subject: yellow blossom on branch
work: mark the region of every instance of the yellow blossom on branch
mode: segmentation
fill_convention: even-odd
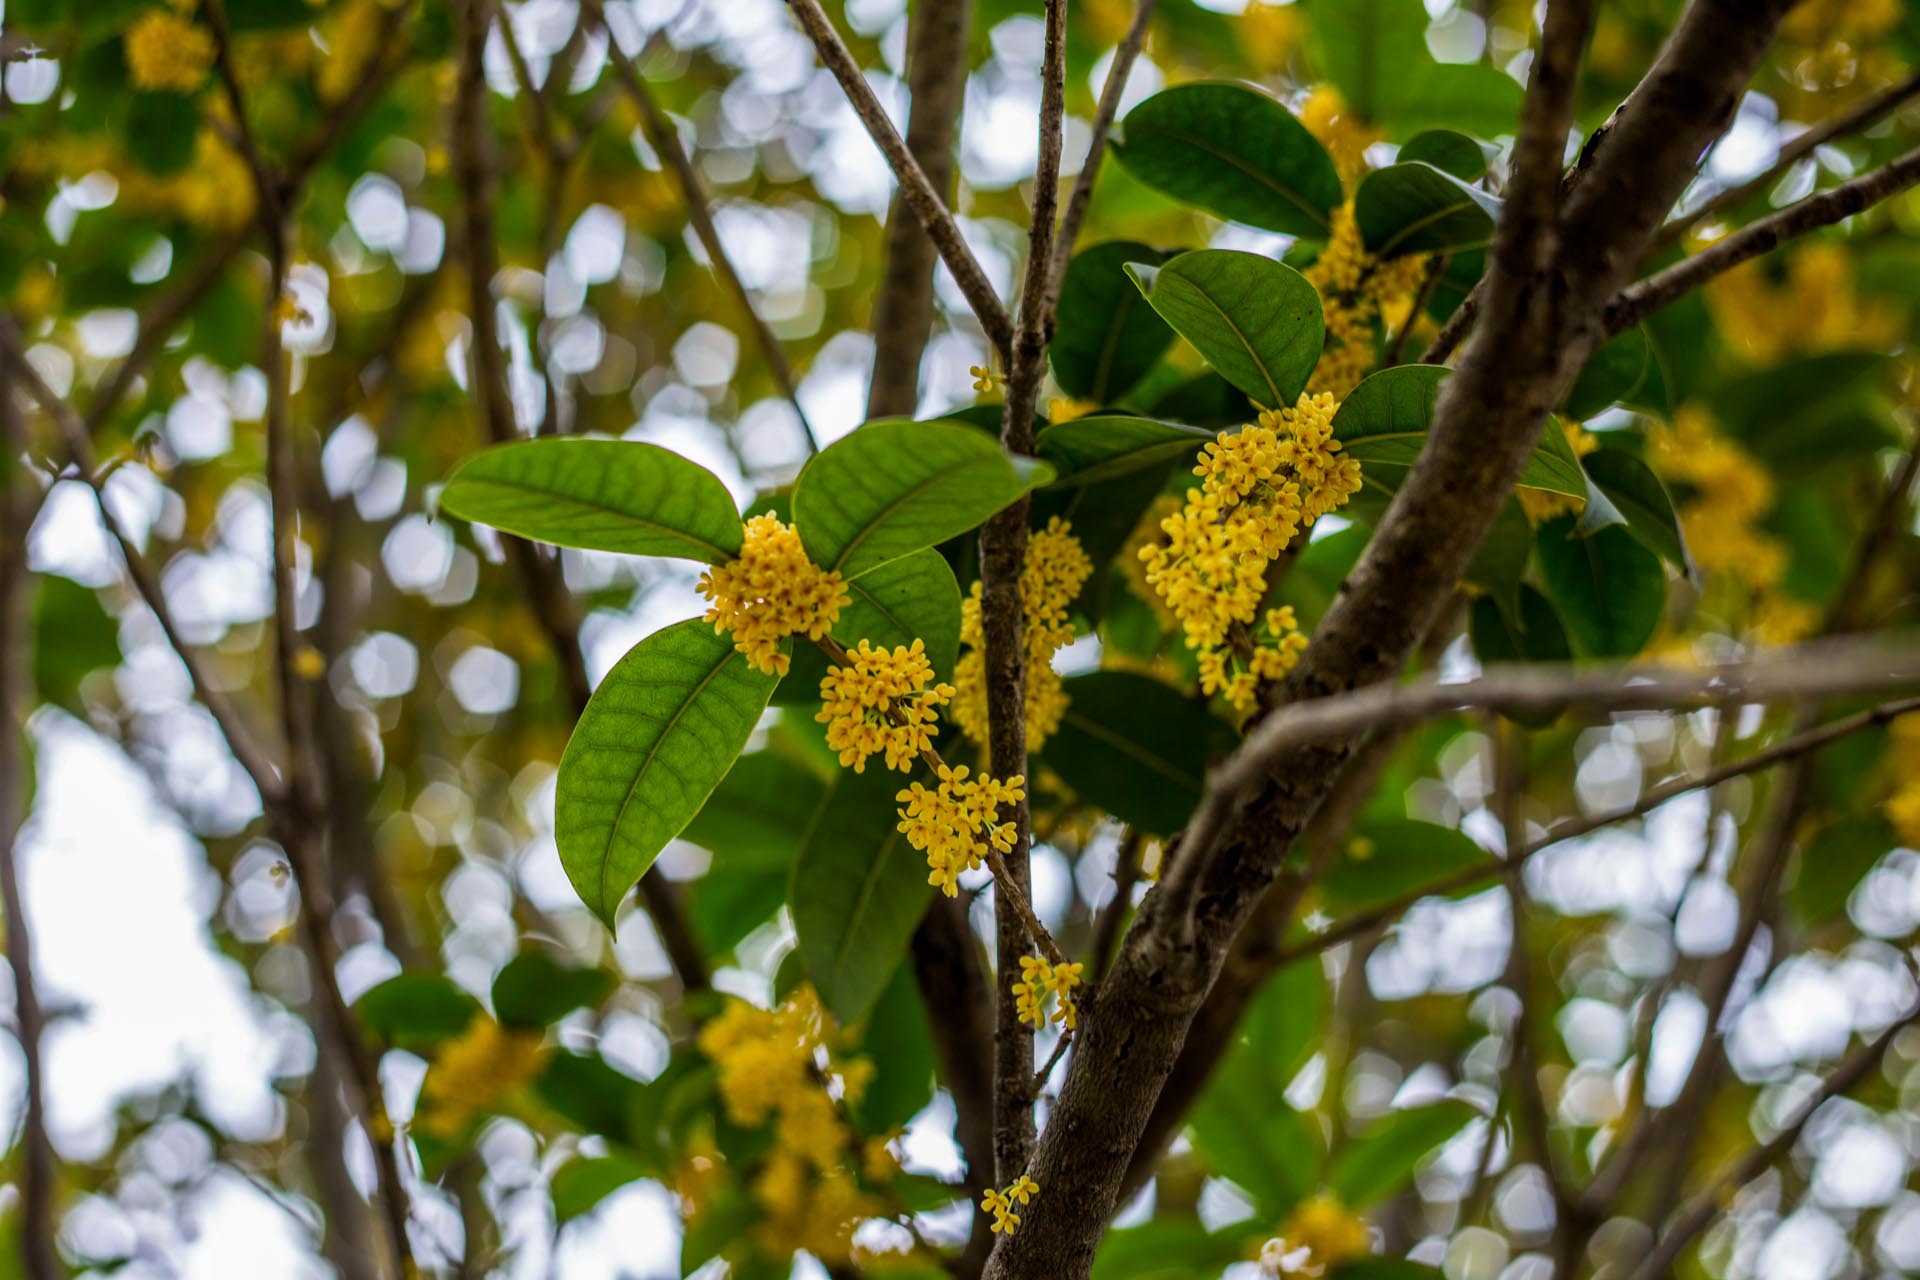
[[[734,560],[708,569],[699,581],[699,590],[712,603],[704,618],[720,632],[731,633],[736,648],[762,673],[785,676],[790,664],[789,656],[779,651],[780,642],[796,634],[816,641],[826,636],[851,596],[839,573],[818,568],[808,557],[798,533],[770,513],[748,519],[741,551]]]
[[[916,781],[895,796],[902,805],[898,827],[914,848],[928,855],[929,882],[950,897],[957,896],[957,876],[963,871],[980,867],[990,848],[1006,854],[1016,843],[1016,824],[998,822],[998,807],[1025,799],[1025,777],[1017,775],[1003,782],[985,774],[972,774],[966,765],[956,767],[943,765],[938,769],[938,786],[930,790]]]
[[[212,35],[178,14],[164,9],[148,9],[128,27],[122,43],[130,79],[137,89],[188,94],[196,91],[204,84],[216,54]]]
[[[478,1115],[493,1108],[536,1075],[545,1056],[541,1032],[508,1029],[487,1015],[477,1015],[462,1034],[443,1045],[435,1055],[422,1085],[418,1122],[422,1130],[438,1138],[454,1138]]]
[[[1344,183],[1351,188],[1366,168],[1365,151],[1384,136],[1378,130],[1360,120],[1357,114],[1350,109],[1338,91],[1330,85],[1322,84],[1313,88],[1299,110],[1300,120],[1328,151]]]
[[[995,1218],[990,1230],[996,1234],[1014,1235],[1021,1221],[1015,1206],[1024,1207],[1039,1191],[1039,1186],[1030,1176],[1023,1174],[1004,1190],[989,1188],[983,1194],[981,1206]]]
[[[1375,329],[1380,321],[1396,328],[1407,323],[1427,267],[1427,255],[1413,254],[1382,260],[1367,252],[1349,201],[1334,211],[1329,239],[1314,262],[1302,273],[1321,295],[1325,332],[1323,350],[1309,382],[1308,390],[1345,398],[1375,364]]]
[[[931,749],[933,728],[938,722],[938,708],[953,698],[953,687],[943,683],[929,685],[934,671],[922,641],[916,638],[911,646],[875,649],[864,639],[848,655],[849,665],[829,670],[820,687],[823,706],[816,719],[827,724],[827,745],[839,754],[840,763],[862,773],[868,757],[884,753],[887,768],[910,772],[917,757]]]
[[[1041,530],[1030,533],[1020,583],[1026,680],[1025,718],[1028,749],[1037,751],[1059,726],[1068,702],[1061,679],[1051,666],[1052,656],[1076,637],[1069,610],[1092,571],[1093,564],[1068,523],[1056,516]],[[976,582],[962,605],[961,642],[965,649],[955,667],[954,721],[975,743],[988,741],[988,719],[981,584]]]

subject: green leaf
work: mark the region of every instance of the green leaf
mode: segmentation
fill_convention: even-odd
[[[1133,176],[1180,201],[1254,227],[1309,238],[1325,237],[1331,225],[1331,212],[1344,198],[1339,176],[1324,146],[1281,104],[1265,94],[1239,84],[1199,82],[1174,86],[1150,97],[1126,115],[1113,146],[1114,154]]]
[[[1328,911],[1342,915],[1381,906],[1468,868],[1481,865],[1495,866],[1499,861],[1461,831],[1414,819],[1375,819],[1359,827],[1319,886],[1320,899]]]
[[[541,951],[524,951],[507,963],[494,981],[491,994],[496,1017],[504,1026],[529,1029],[543,1028],[578,1008],[598,1005],[610,994],[615,981],[607,971],[563,964]]]
[[[1814,834],[1807,842],[1787,899],[1801,928],[1814,929],[1842,916],[1855,887],[1899,842],[1889,824],[1877,815],[1842,816]]]
[[[1486,592],[1512,615],[1520,610],[1520,587],[1534,544],[1534,533],[1518,501],[1509,496],[1466,571],[1466,580]]]
[[[863,426],[816,455],[801,474],[793,499],[794,519],[812,561],[851,580],[888,561],[898,559],[972,529],[1017,499],[1029,486],[1048,482],[1051,470],[1043,464],[1010,458],[990,434],[958,423],[881,420]]]
[[[1561,409],[1566,416],[1577,421],[1584,421],[1616,402],[1633,398],[1641,391],[1653,369],[1652,352],[1644,327],[1636,326],[1615,336],[1596,350],[1590,357],[1568,392]]]
[[[1329,1280],[1443,1280],[1444,1273],[1440,1269],[1408,1260],[1375,1255],[1352,1258],[1336,1265],[1328,1272]]]
[[[544,438],[496,446],[470,458],[452,473],[439,497],[440,510],[529,539],[567,547],[722,563],[739,552],[743,526],[725,485],[709,471],[667,449],[642,442],[576,438]]]
[[[1264,982],[1242,1021],[1242,1033],[1246,1050],[1257,1060],[1268,1065],[1284,1087],[1306,1064],[1325,1036],[1327,981],[1318,957],[1309,957],[1285,966]]]
[[[778,870],[716,865],[687,888],[684,911],[694,936],[703,951],[718,956],[733,950],[741,941],[772,918],[786,903],[792,859]]]
[[[1531,584],[1520,583],[1515,607],[1503,607],[1488,596],[1473,600],[1469,613],[1469,632],[1476,657],[1484,665],[1514,662],[1567,662],[1574,656],[1566,632],[1550,600]],[[1515,723],[1531,728],[1543,728],[1557,721],[1561,711],[1506,713]]]
[[[155,176],[167,176],[184,170],[193,159],[198,131],[198,107],[194,98],[173,92],[136,92],[126,114],[125,139],[128,154],[144,169]]]
[[[860,1133],[879,1136],[904,1125],[931,1100],[935,1084],[935,1061],[931,1027],[910,967],[898,964],[866,1020],[855,1053],[873,1063],[873,1077],[850,1110]],[[953,1198],[950,1190],[938,1204]]]
[[[96,591],[57,574],[38,574],[38,591],[34,607],[34,641],[32,653],[35,692],[42,703],[78,709],[80,684],[92,671],[119,666],[122,659],[117,622],[101,605]]]
[[[1364,1209],[1397,1193],[1427,1156],[1467,1126],[1479,1113],[1469,1104],[1456,1100],[1445,1100],[1392,1113],[1336,1154],[1329,1170],[1328,1187],[1350,1208]]]
[[[1499,152],[1497,148],[1452,129],[1436,128],[1422,131],[1402,145],[1396,158],[1398,162],[1425,162],[1459,180],[1470,183],[1482,177]]]
[[[1044,752],[1045,761],[1079,794],[1121,819],[1157,834],[1171,834],[1183,826],[1201,796],[1208,757],[1231,741],[1231,731],[1202,705],[1163,682],[1133,672],[1103,671],[1067,678],[1063,683],[1070,700],[1061,725]]]
[[[1037,452],[1056,467],[1055,488],[1084,486],[1157,465],[1193,453],[1215,438],[1215,432],[1149,418],[1101,414],[1050,425],[1038,434]]]
[[[958,650],[960,626],[960,591],[951,566],[936,549],[924,548],[900,559],[886,562],[848,583],[849,600],[831,631],[832,638],[851,649],[864,639],[879,647],[910,646],[916,638],[923,642],[937,680],[950,676]],[[796,649],[789,673],[774,697],[779,705],[810,705],[819,702],[819,686],[830,665],[823,652],[810,644]]]
[[[1425,35],[1430,21],[1421,0],[1301,0],[1310,22],[1314,62],[1340,91],[1349,106],[1361,116],[1399,135],[1441,125],[1488,137],[1514,133],[1522,96],[1520,84],[1488,65],[1437,64],[1427,49]]]
[[[480,1010],[478,1002],[443,975],[421,972],[404,972],[384,981],[364,993],[354,1005],[363,1029],[377,1040],[408,1048],[424,1047],[461,1034]]]
[[[646,1175],[648,1170],[629,1155],[616,1152],[607,1155],[574,1159],[565,1164],[551,1177],[550,1188],[557,1225],[563,1225],[589,1212],[610,1195]]]
[[[903,780],[874,761],[865,773],[840,772],[814,815],[795,864],[790,895],[793,922],[808,975],[826,1007],[845,1024],[858,1020],[872,1007],[898,967],[931,892],[926,860],[899,831],[894,797]]]
[[[1581,459],[1589,477],[1641,544],[1684,572],[1691,574],[1692,566],[1672,501],[1660,479],[1640,457],[1624,450],[1601,448]],[[1584,537],[1594,531],[1583,514],[1575,532]]]
[[[650,1154],[658,1144],[649,1135],[632,1132],[631,1117],[644,1108],[646,1096],[665,1081],[649,1086],[615,1069],[599,1056],[560,1051],[551,1056],[533,1086],[533,1093],[554,1113],[581,1132],[615,1138],[632,1137]]]
[[[1903,441],[1887,391],[1893,358],[1882,352],[1833,352],[1791,361],[1724,382],[1714,390],[1713,408],[1722,429],[1777,474],[1801,480],[1825,470],[1838,469]]]
[[[1231,1227],[1213,1233],[1193,1218],[1161,1217],[1133,1226],[1108,1230],[1099,1242],[1088,1280],[1213,1280],[1229,1267],[1246,1259],[1242,1232]]]
[[[1230,382],[1259,404],[1271,408],[1292,406],[1304,388],[1319,357],[1324,336],[1324,324],[1318,292],[1294,269],[1255,254],[1229,250],[1198,250],[1176,256],[1157,268],[1130,265],[1127,269],[1154,308]]]
[[[1360,183],[1354,199],[1354,216],[1367,249],[1383,259],[1418,252],[1449,252],[1481,248],[1491,242],[1501,207],[1498,199],[1429,164],[1419,161],[1398,163],[1369,173]]]
[[[1175,333],[1142,299],[1123,270],[1128,262],[1160,263],[1168,255],[1136,241],[1111,241],[1085,249],[1072,257],[1062,283],[1057,309],[1056,335],[1048,351],[1056,380],[1066,394],[1106,405],[1117,401],[1142,380],[1171,346]]]
[[[555,833],[563,866],[582,901],[611,928],[621,900],[663,849],[692,819],[738,757],[767,703],[776,679],[753,670],[729,639],[699,619],[690,619],[646,637],[619,661],[590,699],[563,754],[558,779]]]
[[[1284,1100],[1286,1081],[1241,1046],[1229,1055],[1188,1117],[1194,1140],[1212,1171],[1233,1181],[1252,1195],[1263,1217],[1277,1221],[1317,1186],[1322,1157],[1319,1135],[1308,1120]]]
[[[778,870],[783,884],[808,822],[827,786],[817,774],[777,752],[763,750],[741,755],[679,837],[713,852],[718,866],[756,870]]]
[[[1666,604],[1666,579],[1658,558],[1639,543],[1623,526],[1607,527],[1586,538],[1573,537],[1573,518],[1563,516],[1541,526],[1536,537],[1544,583],[1578,655],[1588,658],[1628,658],[1638,653],[1655,632]]]

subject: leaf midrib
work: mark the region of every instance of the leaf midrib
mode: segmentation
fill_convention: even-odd
[[[1318,226],[1331,229],[1329,216],[1316,208],[1301,195],[1234,155],[1201,138],[1181,130],[1147,121],[1129,121],[1129,129],[1136,137],[1141,133],[1158,133],[1167,138],[1192,146],[1228,163],[1290,203],[1311,219]]]
[[[1283,401],[1271,372],[1246,335],[1227,313],[1193,277],[1176,271],[1173,277],[1184,281],[1213,309],[1246,349],[1267,385],[1272,396],[1271,407],[1279,407]]]
[[[679,529],[601,503],[589,501],[551,489],[541,488],[535,485],[490,477],[455,479],[454,484],[471,486],[476,489],[490,488],[516,494],[522,494],[575,507],[592,513],[613,516],[712,553],[723,562],[735,558],[736,552]],[[446,495],[442,494],[442,505],[446,506]],[[480,523],[486,523],[485,517],[478,517]],[[605,548],[583,548],[599,550],[612,550]],[[535,541],[547,541],[535,536]],[[523,538],[529,535],[512,534]]]
[[[843,568],[856,550],[888,519],[903,506],[928,488],[974,467],[994,460],[989,454],[962,461],[953,467],[935,472],[902,494],[873,516],[836,557],[831,569],[837,572]],[[878,563],[868,568],[879,568]]]
[[[1064,717],[1066,721],[1074,724],[1088,735],[1096,738],[1172,781],[1197,789],[1202,781],[1198,777],[1183,773],[1161,758],[1145,751],[1132,741],[1072,710],[1070,706]]]

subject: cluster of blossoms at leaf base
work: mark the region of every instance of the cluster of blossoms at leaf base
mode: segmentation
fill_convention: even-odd
[[[1076,633],[1068,611],[1094,569],[1091,561],[1067,522],[1053,516],[1044,529],[1029,533],[1020,584],[1025,668],[1025,719],[1028,750],[1039,751],[1059,726],[1069,701],[1051,659],[1075,638]],[[972,742],[985,745],[988,736],[987,685],[981,584],[976,582],[961,607],[961,655],[955,666],[956,694],[953,709],[954,721]]]
[[[1341,507],[1361,486],[1360,466],[1333,437],[1333,417],[1339,405],[1330,394],[1303,394],[1293,407],[1262,412],[1258,422],[1209,442],[1193,470],[1202,485],[1188,490],[1184,505],[1161,521],[1162,538],[1139,549],[1147,580],[1179,622],[1186,643],[1198,656],[1202,692],[1222,694],[1237,711],[1252,711],[1260,683],[1285,676],[1308,645],[1288,607],[1261,610],[1266,594],[1268,565],[1321,517]]]

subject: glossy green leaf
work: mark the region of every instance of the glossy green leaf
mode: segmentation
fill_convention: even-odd
[[[828,1009],[844,1024],[863,1017],[885,989],[900,961],[931,893],[926,860],[899,831],[894,797],[905,781],[875,759],[864,773],[843,770],[835,779],[811,821],[794,867],[790,896],[793,923],[808,976]]]
[[[1598,348],[1590,357],[1566,395],[1561,411],[1568,417],[1581,422],[1618,401],[1632,399],[1641,391],[1653,369],[1652,351],[1644,327],[1636,326],[1620,333]]]
[[[600,1156],[577,1158],[569,1161],[552,1175],[550,1189],[557,1225],[563,1225],[591,1211],[611,1194],[645,1176],[649,1172],[642,1164],[626,1154],[615,1152]]]
[[[911,646],[916,638],[923,642],[937,680],[949,677],[958,652],[960,627],[960,592],[953,570],[936,549],[924,548],[899,559],[886,562],[848,583],[849,600],[831,631],[832,638],[851,649],[864,639],[877,647]],[[779,706],[818,704],[820,683],[830,665],[823,651],[812,645],[797,646],[788,676],[784,678],[773,699]]]
[[[575,438],[544,438],[497,446],[471,457],[452,473],[438,498],[441,511],[529,539],[563,546],[629,554],[678,557],[718,564],[733,557],[742,544],[742,524],[726,486],[711,472],[665,448],[641,442]]]
[[[1578,655],[1587,658],[1629,658],[1639,653],[1658,627],[1666,602],[1666,578],[1659,559],[1622,526],[1607,527],[1586,538],[1575,537],[1572,517],[1560,517],[1541,526],[1537,533],[1537,547],[1546,588]]]
[[[620,902],[665,846],[689,823],[735,762],[767,703],[776,679],[753,670],[729,640],[700,619],[690,619],[646,637],[618,662],[589,700],[563,755],[558,778],[555,833],[563,866],[584,903],[611,928]]]
[[[1145,100],[1125,116],[1112,148],[1117,159],[1135,177],[1169,195],[1230,220],[1281,233],[1312,238],[1325,237],[1343,193],[1338,173],[1324,146],[1281,104],[1266,94],[1241,84],[1197,82],[1174,86]]]
[[[613,975],[604,970],[583,968],[562,963],[543,952],[526,950],[507,963],[496,978],[491,993],[496,1018],[505,1026],[531,1029],[542,1028],[578,1008],[599,1005],[610,993],[614,984]]]
[[[1231,731],[1199,703],[1165,683],[1135,672],[1103,671],[1068,678],[1063,684],[1070,700],[1059,729],[1046,745],[1044,760],[1080,795],[1121,819],[1156,834],[1171,834],[1183,826],[1201,796],[1209,755],[1231,739]]]
[[[1285,1102],[1284,1090],[1288,1081],[1240,1045],[1220,1067],[1188,1117],[1194,1140],[1212,1171],[1235,1182],[1252,1196],[1264,1217],[1277,1221],[1317,1187],[1322,1157],[1319,1134],[1308,1119]]]
[[[421,972],[405,972],[383,981],[363,994],[354,1006],[363,1030],[375,1039],[403,1047],[423,1047],[461,1034],[480,1010],[478,1002],[443,975]]]
[[[898,559],[972,529],[1017,499],[1029,485],[1047,483],[1052,473],[1044,464],[1010,458],[991,434],[958,423],[881,420],[862,427],[817,454],[802,473],[793,496],[794,519],[811,559],[851,580],[888,561]]]
[[[1496,864],[1497,860],[1462,831],[1414,819],[1375,819],[1360,825],[1318,887],[1324,908],[1340,916],[1384,905],[1473,866]]]
[[[1073,256],[1063,280],[1056,312],[1056,334],[1048,351],[1056,381],[1067,394],[1107,405],[1116,402],[1143,379],[1173,343],[1175,333],[1141,297],[1125,273],[1125,264],[1135,262],[1158,265],[1167,255],[1144,244],[1130,241],[1112,241],[1090,247]]]
[[[1318,957],[1308,957],[1285,966],[1264,982],[1242,1021],[1242,1035],[1245,1048],[1256,1060],[1268,1064],[1284,1086],[1307,1062],[1325,1037],[1327,1008],[1327,981]]]
[[[1550,600],[1533,585],[1520,582],[1514,606],[1504,606],[1490,597],[1480,597],[1472,601],[1469,613],[1469,632],[1476,657],[1484,665],[1518,662],[1549,663],[1570,661],[1573,656],[1570,640]],[[1508,713],[1509,718],[1526,727],[1543,728],[1557,721],[1560,710]]]
[[[1366,377],[1342,403],[1334,419],[1334,434],[1350,456],[1361,462],[1363,479],[1370,489],[1392,493],[1418,458],[1434,413],[1440,384],[1451,372],[1443,366],[1416,364],[1390,367]],[[1585,473],[1559,425],[1550,422],[1523,471],[1517,485],[1584,498],[1588,488]]]
[[[1127,268],[1152,306],[1228,380],[1257,403],[1269,408],[1293,406],[1319,358],[1325,332],[1318,292],[1297,271],[1259,255],[1229,250],[1198,250],[1174,257],[1158,268],[1131,266]]]
[[[1480,1114],[1471,1105],[1457,1100],[1444,1100],[1391,1113],[1337,1153],[1329,1168],[1328,1187],[1348,1206],[1361,1210],[1390,1197],[1408,1183],[1415,1170],[1430,1154],[1461,1131]]]
[[[1585,456],[1581,461],[1590,478],[1641,544],[1684,572],[1691,572],[1691,564],[1675,509],[1662,481],[1640,457],[1624,450],[1601,448]],[[1584,537],[1594,531],[1584,512],[1575,532]]]
[[[1481,248],[1491,242],[1500,212],[1500,200],[1425,162],[1401,162],[1369,173],[1360,183],[1354,199],[1354,216],[1367,249],[1383,259],[1418,252],[1450,252]]]
[[[1491,162],[1500,153],[1497,148],[1455,130],[1444,128],[1434,128],[1420,132],[1402,145],[1396,158],[1399,163],[1424,162],[1464,182],[1476,181],[1486,173]]]
[[[1215,438],[1215,432],[1149,418],[1101,414],[1050,425],[1039,434],[1037,445],[1039,454],[1056,468],[1055,487],[1084,486],[1171,461],[1194,452]]]

